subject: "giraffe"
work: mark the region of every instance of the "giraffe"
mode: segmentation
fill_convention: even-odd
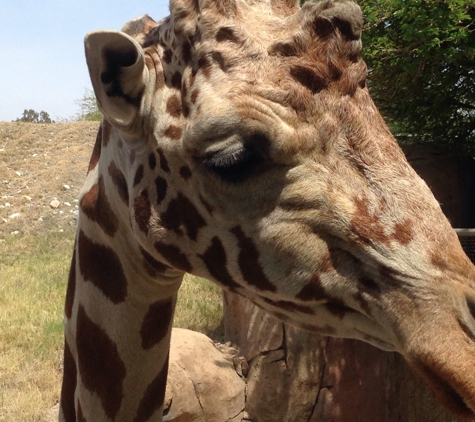
[[[475,269],[462,250],[457,237],[426,184],[413,172],[372,101],[366,84],[367,68],[360,56],[362,19],[359,7],[348,0],[309,1],[302,7],[294,0],[170,0],[170,16],[156,23],[148,14],[127,23],[121,31],[96,31],[85,36],[86,57],[95,94],[103,116],[80,199],[80,213],[66,297],[64,371],[60,403],[60,421],[161,421],[171,329],[176,298],[184,272],[204,277],[246,298],[283,321],[318,334],[359,339],[383,349],[400,352],[447,406],[460,415],[471,416],[475,410]]]

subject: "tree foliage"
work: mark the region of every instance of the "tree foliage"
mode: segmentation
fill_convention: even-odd
[[[96,98],[93,91],[87,88],[86,87],[82,98],[75,101],[75,103],[79,106],[80,110],[76,116],[76,120],[85,121],[98,121],[102,119],[102,114],[99,109]]]
[[[375,101],[389,122],[396,136],[403,142],[433,142],[450,145],[453,149],[475,154],[475,1],[468,0],[359,0],[367,23],[362,39],[365,45],[363,53],[369,69],[369,86]]]
[[[39,113],[32,109],[27,110],[26,108],[23,113],[21,118],[18,118],[14,121],[20,122],[41,123],[55,123],[51,119],[48,113],[42,110]]]

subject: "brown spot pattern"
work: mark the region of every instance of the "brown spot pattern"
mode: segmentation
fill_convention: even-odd
[[[110,419],[114,420],[121,406],[123,395],[123,384],[126,374],[126,367],[119,355],[116,344],[111,340],[105,331],[91,320],[87,315],[83,307],[79,306],[77,321],[77,333],[78,365],[82,381],[85,387],[92,392],[97,394],[101,401],[105,413]]]
[[[172,320],[174,307],[173,300],[172,298],[169,298],[157,301],[151,305],[143,321],[140,332],[142,343],[143,350],[148,350],[163,340],[169,331]]]
[[[157,163],[156,161],[156,157],[154,153],[150,153],[148,158],[149,166],[150,169],[153,170],[155,169]]]
[[[155,379],[149,384],[139,405],[136,417],[134,418],[134,422],[144,422],[149,421],[150,417],[159,409],[163,406],[165,396],[165,392],[168,369],[168,358],[167,358],[162,368]]]
[[[183,100],[183,116],[186,118],[188,118],[190,113],[190,107],[187,101],[185,100]]]
[[[81,210],[87,217],[99,225],[107,235],[114,236],[118,229],[119,221],[113,211],[107,198],[103,176],[100,176],[97,184],[93,185],[89,191],[82,196],[80,203]]]
[[[195,104],[200,92],[198,88],[194,90],[193,90],[191,94],[191,98],[190,99],[192,104]]]
[[[161,215],[162,226],[179,234],[181,234],[181,227],[184,226],[187,234],[190,239],[194,241],[197,239],[197,235],[200,229],[206,226],[206,222],[191,201],[180,192],[179,192],[176,197],[169,202],[167,210],[163,213]]]
[[[297,299],[305,301],[317,301],[327,297],[327,295],[322,285],[318,274],[315,274],[311,281],[303,287],[300,291],[296,296]]]
[[[174,125],[170,125],[166,130],[164,134],[167,137],[174,140],[178,140],[181,138],[182,134],[182,129],[179,127]]]
[[[176,71],[172,76],[171,82],[171,86],[176,89],[181,89],[182,81],[182,75],[180,72]]]
[[[76,244],[73,251],[72,260],[69,273],[67,289],[65,303],[65,314],[68,319],[70,319],[72,315],[72,310],[74,302],[76,285]]]
[[[116,253],[110,247],[96,243],[89,239],[81,229],[78,236],[78,253],[79,267],[84,280],[90,282],[103,292],[106,297],[116,304],[123,302],[127,295],[127,280],[120,260]]]
[[[378,293],[381,291],[380,287],[373,279],[366,277],[362,277],[358,278],[359,285],[364,288],[363,289],[364,291],[371,294]]]
[[[164,51],[163,56],[163,61],[167,64],[171,64],[173,55],[173,53],[171,49],[168,49]]]
[[[211,75],[211,63],[207,57],[206,56],[202,56],[198,61],[198,69],[202,69],[201,70],[204,76],[205,76],[208,80]]]
[[[102,132],[102,143],[103,147],[107,147],[111,137],[111,131],[112,127],[110,123],[107,120],[103,119],[101,124]]]
[[[180,174],[182,178],[186,180],[190,178],[192,174],[190,168],[187,166],[182,166],[179,171]]]
[[[334,34],[334,28],[332,23],[329,19],[325,17],[317,16],[315,20],[314,21],[313,28],[316,35],[321,38],[324,39],[331,35],[333,32]]]
[[[411,220],[407,219],[404,222],[395,224],[394,228],[393,237],[394,239],[403,245],[406,245],[413,239],[414,235],[412,224]]]
[[[378,218],[370,213],[368,199],[354,198],[354,203],[356,207],[356,211],[350,223],[350,229],[352,233],[356,234],[358,242],[364,244],[378,243],[387,245],[389,243],[389,239],[385,232],[385,227]]]
[[[157,176],[155,180],[156,191],[157,199],[156,198],[157,205],[160,205],[163,200],[165,199],[168,185],[166,179],[163,178],[159,176]]]
[[[274,301],[268,298],[264,298],[264,301],[269,304],[280,309],[287,311],[291,313],[302,313],[310,315],[313,315],[314,313],[313,309],[309,307],[300,305],[290,301],[281,300],[277,301]]]
[[[142,247],[138,247],[144,259],[144,265],[145,269],[147,272],[151,277],[155,277],[160,273],[164,273],[169,267],[162,263],[158,261],[144,249]]]
[[[210,275],[222,284],[231,290],[235,290],[240,287],[232,278],[227,269],[227,258],[225,250],[221,242],[218,237],[213,237],[210,245],[203,255],[199,255],[205,264]]]
[[[229,41],[235,43],[240,43],[240,41],[235,32],[232,28],[228,27],[221,27],[218,31],[215,38],[217,42]]]
[[[142,180],[144,176],[144,167],[141,163],[137,169],[134,179],[133,185],[134,187],[138,185]]]
[[[129,198],[127,182],[125,177],[121,170],[117,167],[114,161],[112,161],[108,169],[111,179],[117,188],[119,195],[125,204],[128,205],[129,201]]]
[[[184,64],[189,64],[191,60],[192,55],[191,54],[191,45],[189,42],[185,42],[182,47],[182,57]]]
[[[310,68],[298,65],[295,65],[290,70],[290,75],[298,82],[304,86],[308,89],[314,94],[315,94],[327,87],[327,84],[324,78],[323,78]]]
[[[276,286],[271,283],[265,275],[262,267],[259,262],[259,253],[253,241],[245,235],[240,227],[237,226],[230,230],[236,236],[240,250],[238,256],[238,263],[245,282],[246,281],[251,285],[262,291],[276,292]]]
[[[154,246],[157,251],[169,262],[171,266],[185,272],[191,272],[192,267],[187,257],[178,247],[160,242],[155,242]]]
[[[163,153],[163,151],[159,148],[157,148],[157,152],[159,156],[160,160],[160,165],[163,171],[169,174],[170,170],[167,159],[166,158]]]
[[[180,117],[180,116],[182,112],[182,107],[181,102],[177,95],[173,95],[168,99],[167,103],[166,108],[167,113],[176,118]]]
[[[64,417],[65,422],[76,422],[75,400],[74,396],[77,382],[77,370],[75,361],[70,349],[69,345],[66,340],[64,346],[63,375],[63,379],[61,391],[61,397],[60,402]]]
[[[298,55],[299,52],[300,54],[300,50],[295,42],[278,42],[271,46],[270,50],[270,54],[273,55],[280,55],[285,57],[289,57]]]
[[[213,210],[212,206],[200,195],[199,194],[199,199],[210,215],[211,213],[212,215]]]
[[[353,313],[354,311],[350,308],[349,308],[342,302],[338,300],[334,300],[325,304],[325,308],[332,314],[337,317],[341,319],[348,313]]]
[[[225,59],[222,53],[218,51],[213,51],[211,55],[213,61],[217,63],[222,71],[226,73],[229,68],[229,65],[227,64]]]
[[[99,161],[101,153],[102,141],[102,122],[97,134],[95,143],[94,145],[92,154],[90,159],[87,173],[91,172],[97,165]]]
[[[148,190],[142,190],[137,196],[134,201],[134,218],[139,228],[143,233],[147,234],[149,229],[149,223],[151,216],[151,204],[149,200]]]

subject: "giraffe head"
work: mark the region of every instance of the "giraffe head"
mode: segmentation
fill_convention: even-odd
[[[453,230],[427,186],[412,170],[372,102],[365,83],[366,67],[360,56],[362,17],[356,4],[343,0],[308,2],[301,8],[292,0],[171,0],[171,16],[157,23],[146,15],[126,24],[122,31],[91,32],[86,39],[87,62],[98,102],[104,115],[101,143],[97,144],[89,170],[103,176],[99,191],[106,192],[117,220],[131,232],[136,255],[125,251],[120,255],[148,277],[185,271],[214,280],[224,287],[248,298],[282,320],[317,333],[360,339],[387,350],[398,350],[448,405],[461,414],[470,415],[475,408],[475,270],[464,253]],[[110,223],[108,215],[95,217],[105,231]]]

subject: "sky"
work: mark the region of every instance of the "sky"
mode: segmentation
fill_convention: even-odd
[[[0,121],[11,121],[22,116],[24,109],[32,109],[38,112],[45,110],[53,120],[70,119],[80,111],[75,101],[82,98],[86,88],[92,89],[85,60],[83,38],[89,31],[104,29],[120,29],[124,23],[131,19],[146,13],[156,21],[168,15],[168,1],[151,1],[137,0],[120,2],[109,0],[44,0],[40,1],[12,0],[0,0]]]

